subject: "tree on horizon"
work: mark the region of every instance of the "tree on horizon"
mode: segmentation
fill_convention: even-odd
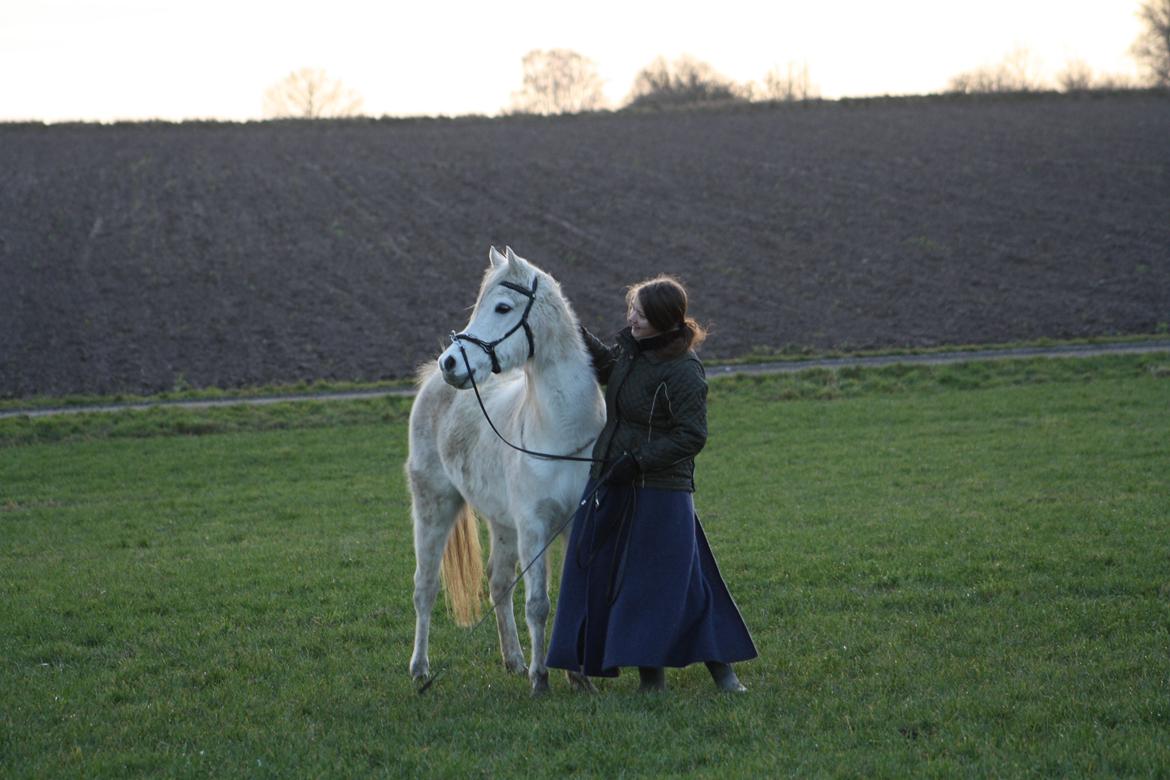
[[[683,56],[670,63],[661,55],[637,73],[627,104],[628,108],[657,107],[743,100],[734,82],[718,73],[711,65],[687,55]]]
[[[758,95],[759,99],[790,102],[819,98],[819,88],[812,83],[807,62],[798,64],[789,60],[785,70],[776,65],[765,74]]]
[[[547,114],[574,113],[602,109],[606,102],[603,90],[603,82],[593,61],[578,52],[566,49],[530,50],[522,59],[522,88],[512,95],[512,111],[516,113]]]
[[[364,101],[360,94],[344,85],[341,81],[331,78],[322,69],[302,68],[291,73],[265,91],[263,111],[266,118],[317,118],[354,116],[361,113]]]
[[[948,83],[948,92],[968,94],[1015,92],[1031,92],[1043,89],[1044,85],[1038,74],[1039,68],[1030,52],[1025,48],[1017,48],[1006,56],[997,64],[984,66],[960,73],[952,77]]]
[[[1138,62],[1147,71],[1154,86],[1170,87],[1170,0],[1144,0],[1137,13],[1145,28],[1131,48],[1131,53]]]

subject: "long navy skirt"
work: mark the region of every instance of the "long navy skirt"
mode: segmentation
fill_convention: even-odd
[[[578,511],[567,548],[547,665],[600,677],[616,677],[620,666],[680,667],[701,661],[737,662],[758,656],[749,633],[717,567],[688,492],[643,488],[603,486],[598,494],[599,506],[592,501]],[[587,497],[596,485],[592,479],[584,491]]]

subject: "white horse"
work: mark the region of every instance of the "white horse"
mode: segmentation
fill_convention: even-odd
[[[468,328],[438,358],[437,367],[423,368],[410,418],[410,449],[406,470],[411,490],[416,566],[414,581],[416,631],[410,670],[415,680],[429,679],[428,639],[431,614],[442,576],[457,622],[470,626],[479,614],[483,572],[475,516],[486,518],[490,527],[489,583],[504,664],[511,673],[528,673],[534,694],[548,689],[548,672],[544,661],[546,626],[550,610],[547,563],[540,552],[572,515],[588,476],[589,463],[536,458],[508,447],[491,430],[472,392],[459,392],[472,386],[464,355],[492,420],[507,441],[533,451],[588,457],[604,422],[604,404],[573,310],[554,279],[507,248],[505,257],[493,247]],[[526,670],[512,607],[512,586],[518,567],[532,566],[525,572],[526,619],[531,641],[530,664]],[[590,687],[586,678],[571,673],[570,682],[579,687]]]

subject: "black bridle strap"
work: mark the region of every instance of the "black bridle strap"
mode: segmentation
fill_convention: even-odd
[[[526,289],[509,281],[504,281],[500,283],[503,287],[511,289],[527,296],[528,302],[521,317],[520,324],[523,328],[528,342],[529,348],[528,358],[531,359],[534,355],[534,338],[528,322],[528,317],[536,298],[539,277],[534,276],[531,289]],[[507,338],[515,329],[514,327],[500,339]]]
[[[502,369],[499,363],[494,348],[523,327],[528,343],[530,360],[534,355],[534,338],[528,322],[528,317],[536,298],[539,276],[534,276],[531,288],[526,288],[509,281],[503,281],[499,285],[518,292],[524,295],[529,299],[518,323],[500,337],[490,342],[486,342],[479,338],[463,332],[459,333],[452,332],[450,337],[452,342],[467,341],[476,345],[486,352],[490,359],[493,373],[500,373]]]

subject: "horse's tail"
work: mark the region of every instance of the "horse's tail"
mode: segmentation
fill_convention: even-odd
[[[484,577],[481,548],[476,517],[470,505],[465,504],[456,519],[455,525],[448,539],[441,562],[440,573],[448,606],[457,624],[466,627],[473,625],[480,619],[482,606],[481,597]]]

